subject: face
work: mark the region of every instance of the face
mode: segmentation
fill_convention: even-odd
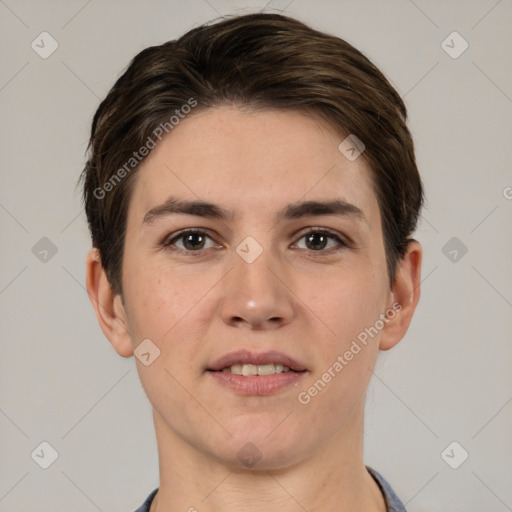
[[[240,455],[253,451],[262,457],[259,467],[276,468],[293,464],[337,442],[354,411],[360,409],[377,354],[380,332],[369,337],[367,329],[381,327],[383,317],[392,307],[378,204],[363,157],[350,162],[337,148],[344,137],[319,120],[296,112],[244,112],[232,107],[219,107],[188,116],[154,149],[139,170],[129,208],[123,265],[124,317],[132,350],[144,340],[161,353],[148,367],[135,359],[142,384],[166,435],[232,466],[242,464]]]

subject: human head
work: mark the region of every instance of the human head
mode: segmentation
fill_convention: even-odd
[[[390,274],[385,231],[409,236],[419,210],[412,207],[422,196],[402,102],[380,73],[346,42],[314,32],[296,21],[281,16],[257,14],[227,20],[211,27],[194,29],[177,41],[141,52],[106,98],[93,122],[92,153],[85,176],[87,214],[101,229],[87,260],[87,288],[102,329],[120,356],[129,357],[148,346],[160,355],[148,366],[137,356],[139,376],[153,409],[159,452],[163,461],[179,460],[196,468],[221,464],[240,467],[239,450],[249,442],[265,454],[260,468],[288,468],[336,449],[344,451],[347,466],[361,463],[358,451],[364,396],[379,349],[390,349],[405,335],[419,296],[420,244],[402,237],[392,248],[406,252],[398,261],[396,277]],[[232,380],[237,380],[226,357],[240,361],[234,365],[260,366],[262,360],[294,358],[302,370],[283,377],[297,379],[268,396],[262,386],[283,382],[278,374],[236,384],[255,386],[248,398],[223,386],[219,359]],[[337,240],[334,248],[301,247],[303,229],[324,226],[320,242]],[[338,149],[350,134],[362,141],[366,150],[357,158]],[[262,250],[252,262],[241,257],[245,237],[252,237]],[[203,232],[198,246],[178,248],[186,229]],[[108,253],[120,257],[117,268],[108,259]],[[283,411],[289,411],[291,420],[283,423]]]
[[[294,19],[282,15],[258,13],[229,18],[213,24],[197,27],[178,39],[143,50],[135,57],[98,108],[93,120],[89,147],[90,153],[83,172],[85,208],[94,247],[98,248],[104,268],[114,291],[122,295],[122,267],[127,213],[139,166],[153,147],[185,117],[216,106],[231,105],[254,110],[276,109],[300,111],[320,116],[346,137],[352,133],[366,146],[361,156],[368,164],[380,208],[389,282],[393,284],[398,261],[403,255],[416,225],[423,200],[422,184],[415,162],[413,142],[406,124],[406,108],[398,94],[379,70],[360,52],[342,39],[319,32]]]

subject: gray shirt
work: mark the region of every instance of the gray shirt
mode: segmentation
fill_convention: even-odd
[[[387,512],[407,512],[403,504],[396,495],[391,487],[381,474],[375,470],[367,466],[369,472],[377,483],[383,494],[387,508]],[[158,487],[150,494],[142,505],[134,512],[149,512],[151,504],[158,490]]]

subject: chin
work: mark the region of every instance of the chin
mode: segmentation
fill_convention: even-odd
[[[247,428],[235,431],[231,430],[232,436],[224,447],[216,446],[212,448],[212,455],[226,465],[233,468],[244,470],[256,471],[275,470],[287,468],[299,462],[303,455],[303,449],[297,449],[301,444],[296,436],[284,428],[280,433],[276,427],[280,422],[276,422],[273,427],[275,430],[257,427]]]

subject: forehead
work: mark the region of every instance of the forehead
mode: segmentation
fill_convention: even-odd
[[[166,200],[169,195],[191,199],[200,199],[222,204],[240,215],[258,212],[260,216],[280,209],[291,202],[324,198],[340,198],[361,208],[370,222],[377,222],[378,204],[373,191],[370,171],[362,157],[350,162],[337,148],[345,137],[323,120],[294,111],[243,111],[233,107],[218,107],[195,113],[182,120],[152,151],[140,167],[132,196],[129,215],[142,219],[148,210]]]

